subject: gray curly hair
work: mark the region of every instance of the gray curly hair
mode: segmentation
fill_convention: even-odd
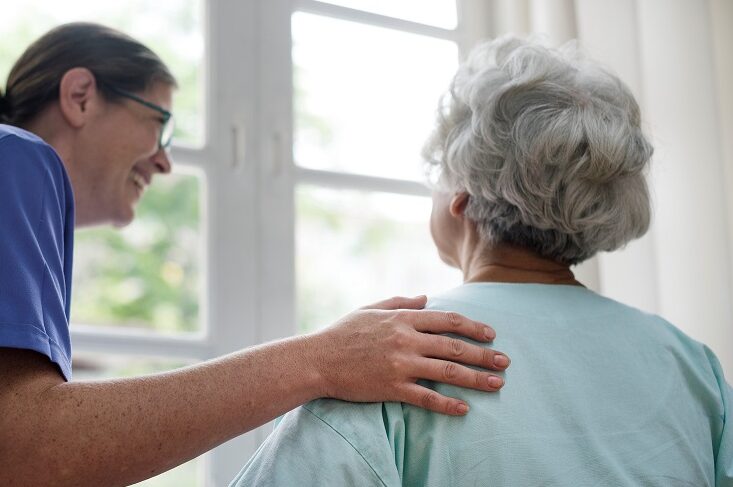
[[[477,224],[482,239],[489,244],[504,242],[532,249],[541,255],[568,264],[576,264],[601,251],[611,251],[644,234],[649,227],[651,215],[649,196],[645,175],[653,149],[641,131],[639,107],[629,89],[614,75],[583,57],[572,44],[552,50],[534,42],[511,37],[505,37],[476,46],[454,77],[450,90],[442,100],[437,126],[423,150],[429,172],[440,189],[453,192],[464,191],[470,195],[465,215]]]

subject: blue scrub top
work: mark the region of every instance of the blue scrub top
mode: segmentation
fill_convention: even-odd
[[[73,194],[69,179],[62,162],[55,150],[37,136],[16,127],[0,124],[0,346],[32,350],[44,354],[57,365],[66,380],[71,380],[71,350],[69,324],[73,248],[74,208]]]

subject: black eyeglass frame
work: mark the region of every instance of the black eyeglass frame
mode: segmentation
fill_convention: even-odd
[[[118,95],[127,98],[145,106],[158,112],[162,115],[163,119],[159,136],[158,145],[160,149],[168,149],[171,144],[173,136],[173,114],[169,111],[130,92],[113,87],[114,86],[105,85],[109,90]]]

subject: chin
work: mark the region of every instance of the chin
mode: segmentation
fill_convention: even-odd
[[[451,267],[456,267],[452,260],[442,251],[438,248],[438,252],[437,252],[440,259],[443,263]]]
[[[130,224],[134,220],[135,214],[134,208],[132,206],[121,211],[112,219],[112,225],[117,228],[121,228],[126,226]]]

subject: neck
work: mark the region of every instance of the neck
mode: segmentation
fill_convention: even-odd
[[[63,125],[60,122],[61,115],[53,108],[49,107],[25,125],[22,128],[37,135],[48,144],[53,147],[61,159],[66,168],[67,172],[70,173],[73,165],[72,160],[72,145],[67,135],[59,128]]]
[[[470,250],[466,249],[462,254],[460,267],[464,275],[464,282],[492,282],[558,284],[583,286],[575,278],[570,266],[541,256],[534,252],[527,249],[506,244],[498,244],[492,246],[476,245]]]
[[[59,156],[69,177],[74,194],[75,206],[75,224],[77,228],[89,225],[89,217],[86,208],[91,207],[88,203],[90,199],[83,189],[84,185],[82,183],[83,173],[77,168],[75,155],[73,134],[66,130],[61,120],[61,115],[55,107],[50,107],[22,127],[22,128],[37,135],[53,148]]]

